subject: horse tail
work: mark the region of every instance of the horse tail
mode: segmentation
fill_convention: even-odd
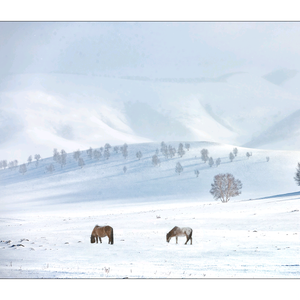
[[[110,236],[111,244],[115,243],[114,242],[113,228],[111,228],[111,232]]]

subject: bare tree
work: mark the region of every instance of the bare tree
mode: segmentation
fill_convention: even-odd
[[[216,200],[220,199],[223,203],[227,202],[233,197],[237,196],[241,194],[242,184],[240,180],[236,179],[235,179],[233,175],[229,173],[225,173],[227,174],[219,174],[214,177],[214,182],[215,183],[211,184],[211,188],[210,192]]]
[[[296,169],[296,173],[294,178],[298,186],[299,185],[300,187],[300,163],[298,163],[298,168]]]
[[[175,169],[175,172],[179,174],[179,175],[183,172],[183,168],[180,163],[181,162],[177,162]]]
[[[211,158],[210,156],[209,161],[208,163],[211,168],[214,164],[214,161],[212,157]]]
[[[221,160],[219,157],[216,161],[216,165],[218,168],[219,164],[220,166]]]
[[[185,153],[184,148],[183,150],[183,145],[181,142],[178,147],[178,151],[177,152],[180,157],[182,157]]]
[[[235,157],[233,153],[231,152],[230,151],[229,158],[231,162],[232,162]]]
[[[202,162],[203,160],[205,164],[207,160],[208,162],[209,157],[208,156],[208,150],[206,149],[202,149],[201,152],[201,156]]]
[[[31,155],[29,156],[27,162],[28,160],[28,165],[31,164],[32,160],[32,156]]]

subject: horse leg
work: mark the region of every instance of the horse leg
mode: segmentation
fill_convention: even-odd
[[[96,236],[96,243],[98,243],[98,236]]]
[[[178,244],[178,236],[176,236],[176,244]]]
[[[187,239],[185,243],[186,245],[189,239],[188,235],[186,233],[186,237]]]
[[[99,237],[100,243],[102,243],[101,237]]]

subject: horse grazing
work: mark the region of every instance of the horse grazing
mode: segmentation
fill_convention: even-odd
[[[178,244],[178,236],[186,236],[187,239],[185,243],[186,245],[189,240],[190,240],[190,244],[192,244],[192,234],[193,230],[191,228],[187,227],[179,227],[175,226],[171,231],[167,233],[166,237],[166,241],[169,243],[172,237],[176,237],[176,244]]]
[[[100,226],[96,225],[93,230],[91,234],[91,243],[95,243],[95,239],[98,244],[98,237],[100,241],[101,244],[102,242],[101,238],[107,236],[109,239],[108,244],[113,244],[114,242],[113,232],[113,228],[109,226]]]

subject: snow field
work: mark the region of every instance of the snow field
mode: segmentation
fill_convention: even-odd
[[[128,145],[129,156],[126,160],[119,154],[112,153],[108,160],[101,158],[99,162],[88,159],[85,150],[82,154],[86,164],[81,170],[69,153],[66,167],[61,168],[50,158],[41,160],[38,168],[31,164],[24,176],[16,170],[1,170],[0,177],[2,188],[0,230],[0,278],[237,278],[299,278],[299,239],[300,229],[299,218],[300,196],[293,178],[299,156],[299,152],[252,150],[253,156],[248,159],[244,154],[250,149],[240,148],[237,156],[232,163],[227,156],[234,146],[200,142],[194,142],[184,156],[166,160],[160,153],[161,166],[152,167],[151,158],[156,148],[160,148],[160,143]],[[226,203],[216,202],[209,193],[213,176],[221,172],[230,172],[243,183],[242,194]],[[108,245],[108,238],[103,238],[103,244],[90,244],[90,234],[95,224],[112,226],[114,230],[114,245]],[[175,226],[190,226],[193,230],[193,244],[184,245],[186,238],[180,238],[177,246],[174,239],[166,243],[166,233]],[[207,148],[210,156],[222,158],[221,166],[211,168],[200,160],[201,148]],[[175,174],[175,165],[179,160],[184,169],[181,175]],[[51,174],[44,171],[49,163],[54,163],[56,171]],[[140,161],[134,156],[139,150],[144,154]],[[197,179],[194,173],[196,167],[201,172]],[[122,172],[124,164],[128,169],[127,173]],[[270,162],[265,161],[265,156],[270,156]],[[179,142],[172,142],[177,149]]]

